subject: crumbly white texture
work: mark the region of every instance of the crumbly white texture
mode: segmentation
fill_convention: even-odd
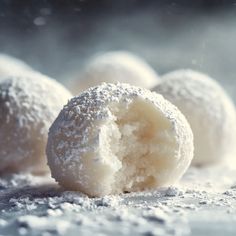
[[[113,83],[117,82],[128,83],[132,85],[138,86],[146,88],[150,88],[156,85],[159,81],[159,77],[155,71],[142,59],[128,52],[122,51],[116,51],[112,52],[109,52],[95,56],[88,63],[84,70],[76,80],[72,83],[71,90],[76,94],[81,92],[90,87],[98,85],[102,83],[102,82]]]
[[[187,121],[180,111],[161,96],[144,89],[124,84],[104,84],[91,88],[69,101],[50,128],[47,149],[48,162],[53,178],[61,185],[68,189],[78,190],[92,196],[100,196],[127,191],[138,191],[174,183],[183,175],[192,160],[193,152],[193,139],[191,130]]]
[[[152,90],[161,94],[172,103],[177,106],[187,119],[192,129],[194,137],[194,157],[192,163],[194,165],[205,165],[215,163],[225,159],[226,156],[233,155],[235,154],[236,140],[236,114],[234,104],[220,85],[208,76],[198,72],[190,70],[179,70],[167,74],[163,76],[161,82]]]
[[[27,73],[33,72],[33,69],[28,65],[22,61],[20,60],[5,54],[1,54],[0,52],[0,80],[4,79],[9,76],[16,76],[23,75]]]
[[[73,96],[65,88],[54,80],[39,74],[35,74],[27,77],[10,77],[0,82],[0,163],[0,173],[11,171],[32,171],[39,172],[47,169],[45,153],[45,149],[47,140],[48,129],[64,105]]]

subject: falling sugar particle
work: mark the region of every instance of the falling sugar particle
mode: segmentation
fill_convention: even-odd
[[[40,16],[40,17],[35,18],[34,21],[33,21],[36,26],[42,26],[46,24],[46,19],[45,18]]]

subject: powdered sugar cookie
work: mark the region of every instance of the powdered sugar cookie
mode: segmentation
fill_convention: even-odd
[[[192,129],[194,137],[194,156],[192,164],[195,165],[204,165],[214,163],[224,159],[228,154],[232,154],[235,150],[236,142],[236,125],[235,108],[231,100],[221,86],[215,81],[206,75],[190,70],[179,70],[166,74],[161,81],[153,90],[163,95],[168,100],[178,107],[187,119]]]
[[[193,148],[192,132],[185,118],[179,110],[161,96],[144,89],[124,84],[104,84],[91,88],[69,101],[50,128],[47,150],[48,163],[53,177],[63,186],[68,189],[78,190],[93,196],[100,196],[128,191],[138,191],[174,183],[183,175],[192,160]]]
[[[12,57],[5,54],[1,54],[0,52],[0,80],[4,79],[9,76],[17,76],[26,74],[28,71],[29,73],[32,72],[33,74],[33,69],[28,65],[22,61],[18,59]]]
[[[10,77],[0,82],[0,173],[16,171],[43,171],[47,169],[45,154],[45,148],[47,140],[48,129],[51,124],[65,104],[72,95],[61,85],[55,81],[45,76],[37,74],[35,74],[30,77]]]
[[[90,87],[98,85],[103,82],[112,83],[118,82],[129,83],[129,84],[146,88],[150,88],[154,86],[159,82],[159,78],[155,71],[144,61],[140,58],[128,52],[122,51],[109,52],[96,56],[90,60],[84,70],[79,77],[73,84],[71,88],[74,93],[77,94]]]

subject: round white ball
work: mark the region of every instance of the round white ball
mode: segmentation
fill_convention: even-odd
[[[178,70],[164,75],[161,81],[153,90],[161,94],[172,103],[177,106],[187,119],[192,129],[194,137],[194,156],[192,164],[195,165],[205,165],[215,163],[224,160],[225,156],[232,154],[235,150],[236,142],[236,116],[234,104],[220,85],[208,76],[198,72],[190,70]]]
[[[95,56],[89,61],[84,70],[76,80],[72,84],[71,88],[74,93],[77,94],[90,87],[98,85],[103,82],[112,83],[120,82],[142,87],[145,88],[150,88],[154,86],[159,82],[159,78],[155,71],[142,59],[128,52],[122,51],[115,51],[113,52],[109,52]]]
[[[20,60],[5,54],[0,54],[0,80],[4,79],[9,76],[15,76],[24,75],[27,73],[33,72],[33,69],[28,65],[22,61]]]
[[[45,76],[37,74],[30,77],[10,77],[7,79],[0,81],[0,162],[0,173],[19,171],[23,171],[42,172],[48,170],[45,152],[47,140],[48,130],[51,124],[57,116],[63,106],[72,96],[64,87],[55,81]]]
[[[81,191],[91,196],[100,196],[128,191],[139,191],[171,184],[181,178],[191,162],[193,154],[193,139],[190,127],[185,118],[179,110],[161,96],[144,89],[124,84],[104,84],[91,88],[69,101],[50,128],[47,149],[48,162],[52,175],[58,183],[68,189]]]

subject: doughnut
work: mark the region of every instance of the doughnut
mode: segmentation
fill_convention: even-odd
[[[195,71],[183,69],[171,72],[163,76],[161,82],[152,90],[163,95],[168,100],[179,108],[179,109],[186,117],[192,129],[194,137],[194,157],[191,165],[201,166],[213,164],[221,161],[234,152],[236,144],[236,121],[235,108],[233,103],[221,86],[215,81],[206,75]]]
[[[193,138],[191,129],[185,118],[179,110],[161,96],[148,90],[122,83],[103,83],[95,87],[92,87],[70,100],[60,113],[50,128],[46,154],[52,176],[58,183],[66,189],[80,191],[90,196],[101,196],[126,192],[141,191],[171,184],[181,178],[189,166],[193,156]]]
[[[20,76],[18,77],[12,76],[6,79],[0,80],[0,174],[25,171],[29,172],[38,173],[48,170],[45,152],[46,147],[48,130],[51,124],[55,119],[62,108],[72,96],[64,87],[52,79],[39,74],[33,74],[28,77]]]
[[[113,52],[109,52],[95,56],[88,62],[83,71],[77,79],[70,85],[71,89],[76,95],[86,89],[90,87],[98,85],[104,82],[111,83],[120,82],[142,87],[146,88],[150,88],[154,86],[159,82],[159,78],[155,71],[144,61],[140,58],[128,52],[122,51],[115,51]]]

